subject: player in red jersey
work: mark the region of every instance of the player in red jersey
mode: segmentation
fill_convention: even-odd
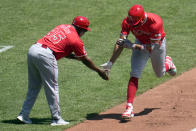
[[[28,90],[25,101],[23,105],[22,109],[17,119],[26,124],[30,124],[33,122],[29,119],[29,115],[32,108],[38,95],[42,85],[44,86],[44,89],[51,113],[52,119],[52,126],[69,124],[70,123],[65,121],[61,118],[60,111],[59,100],[58,77],[58,71],[57,60],[58,60],[64,57],[81,61],[84,64],[91,69],[97,72],[104,80],[109,80],[104,70],[99,69],[87,56],[87,54],[84,48],[84,44],[80,38],[86,33],[84,32],[90,31],[89,25],[89,21],[86,17],[78,16],[73,19],[72,25],[68,24],[63,24],[56,27],[41,39],[37,41],[37,43],[31,46],[28,52]]]
[[[171,57],[167,56],[166,55],[166,42],[165,33],[163,27],[163,22],[160,16],[157,15],[152,13],[145,12],[143,7],[140,5],[135,5],[130,8],[128,12],[128,16],[122,21],[122,28],[120,37],[117,41],[115,45],[113,53],[109,61],[101,66],[105,69],[107,70],[111,70],[112,66],[124,48],[128,48],[132,49],[131,66],[131,68],[130,79],[128,83],[127,98],[127,102],[126,111],[122,114],[122,118],[124,119],[128,119],[134,116],[133,111],[133,103],[136,92],[138,88],[138,81],[145,66],[149,58],[151,59],[152,66],[155,73],[157,77],[161,77],[167,72],[172,76],[176,75],[176,68],[173,62],[172,61]],[[127,39],[128,36],[131,31],[133,35],[134,35],[136,39],[135,43],[133,43]]]

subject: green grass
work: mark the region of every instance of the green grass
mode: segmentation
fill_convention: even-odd
[[[29,125],[20,124],[16,119],[25,98],[27,87],[27,67],[26,56],[28,49],[32,43],[39,39],[55,26],[63,23],[67,24],[72,22],[73,17],[80,15],[88,17],[91,23],[92,31],[88,33],[82,38],[85,44],[88,55],[94,62],[97,65],[104,63],[110,58],[114,44],[119,35],[121,28],[120,24],[122,20],[127,14],[128,9],[134,4],[142,4],[147,12],[153,12],[159,15],[163,18],[165,31],[167,34],[167,53],[172,56],[178,69],[178,75],[196,66],[196,36],[196,4],[195,0],[191,0],[187,1],[183,0],[152,0],[138,1],[134,0],[130,1],[108,0],[36,0],[0,0],[0,46],[5,45],[12,45],[15,47],[0,54],[0,126],[2,131],[22,131],[20,130],[44,131],[48,130],[57,131],[65,129],[85,120],[89,114],[101,112],[118,104],[126,101],[126,97],[127,83],[129,79],[131,50],[124,50],[122,54],[113,67],[109,82],[104,81],[94,72],[85,67],[84,65],[76,61],[63,59],[58,62],[59,68],[59,77],[60,99],[61,110],[63,118],[71,122],[69,126],[52,127],[49,125],[50,121],[50,114],[46,99],[42,89],[30,116],[35,124]],[[155,77],[149,61],[142,75],[139,85],[138,95],[171,78],[167,75],[160,79]],[[135,39],[130,34],[129,39]]]

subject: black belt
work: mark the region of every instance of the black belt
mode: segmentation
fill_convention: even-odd
[[[41,43],[41,47],[46,49],[47,48],[52,51],[52,53],[56,58],[55,54],[56,53],[47,46],[48,45],[42,44]]]
[[[47,47],[48,49],[48,46],[44,44],[42,44],[41,47],[46,49]]]

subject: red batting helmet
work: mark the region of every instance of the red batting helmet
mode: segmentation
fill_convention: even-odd
[[[92,29],[88,28],[90,23],[88,19],[86,17],[80,16],[76,16],[78,17],[75,17],[72,23],[74,25],[80,28],[90,31]]]
[[[129,22],[130,24],[135,26],[136,25],[142,20],[145,16],[144,8],[140,5],[135,5],[133,6],[129,9],[128,14],[130,18]]]

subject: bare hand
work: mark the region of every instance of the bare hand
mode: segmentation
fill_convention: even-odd
[[[109,78],[107,74],[107,70],[99,70],[98,73],[101,78],[102,76],[102,79],[107,80],[109,80]]]
[[[144,46],[139,44],[134,44],[133,47],[134,49],[143,50],[144,48]]]

